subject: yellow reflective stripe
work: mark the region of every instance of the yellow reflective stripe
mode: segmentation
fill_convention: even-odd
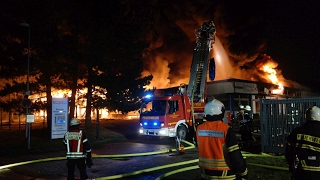
[[[219,163],[215,164],[211,164],[199,162],[199,166],[206,169],[224,169],[229,168],[227,164],[226,163],[222,164],[217,164]]]
[[[307,167],[303,167],[302,170],[315,171],[320,171],[320,167],[313,167],[309,166]]]
[[[297,140],[303,140],[308,142],[317,143],[315,144],[320,144],[320,138],[318,137],[313,136],[304,134],[297,134]]]
[[[207,158],[199,157],[200,162],[201,161],[208,162],[225,162],[225,159],[217,159]]]
[[[313,146],[308,144],[304,144],[296,143],[296,147],[301,148],[309,149],[315,151],[320,152],[320,148],[318,147]]]
[[[239,149],[239,147],[237,143],[236,145],[235,145],[228,147],[228,151],[231,152],[232,152]]]
[[[306,160],[302,160],[300,161],[302,168],[302,170],[315,171],[320,171],[320,167],[318,166],[308,166],[305,161]]]
[[[236,177],[236,175],[222,176],[211,176],[201,173],[201,177],[204,179],[211,180],[219,179],[230,180],[234,180]]]
[[[222,174],[223,178],[225,176],[227,176],[228,171],[226,170],[224,170]]]
[[[218,169],[222,169],[229,168],[229,167],[224,159],[220,160],[212,159],[203,158],[199,158],[199,166],[200,166],[206,169],[213,169],[211,168]]]
[[[248,174],[248,169],[246,167],[246,170],[243,172],[239,174],[242,176],[244,176]]]

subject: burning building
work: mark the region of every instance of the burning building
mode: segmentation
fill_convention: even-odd
[[[284,98],[314,96],[318,94],[311,93],[311,89],[296,82],[285,78],[278,66],[278,62],[267,54],[267,43],[265,31],[265,22],[263,17],[264,7],[254,3],[256,5],[245,5],[238,4],[243,8],[232,8],[224,3],[220,3],[208,5],[199,10],[196,5],[190,2],[185,4],[183,8],[173,5],[168,7],[161,13],[155,14],[154,31],[150,47],[145,50],[146,61],[144,75],[153,74],[153,79],[149,87],[150,89],[154,87],[159,89],[173,87],[189,81],[192,54],[196,38],[193,31],[200,26],[204,20],[213,19],[216,26],[216,38],[211,57],[214,57],[216,65],[216,76],[214,82],[208,82],[207,89],[207,95],[215,97],[224,102],[228,111],[233,111],[237,110],[239,104],[247,105],[251,105],[254,113],[259,112],[259,98]],[[160,3],[154,5],[162,7]],[[172,16],[172,12],[177,13]]]

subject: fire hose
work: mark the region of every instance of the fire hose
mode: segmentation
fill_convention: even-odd
[[[176,163],[169,164],[151,168],[149,168],[128,173],[96,178],[101,180],[108,179],[119,179],[125,177],[137,175],[150,172],[173,167],[192,164],[197,163],[199,159],[190,160]],[[165,150],[153,152],[126,154],[102,155],[91,156],[93,158],[104,158],[117,159],[127,157],[150,156],[150,155],[163,154],[173,152],[177,149],[168,149],[170,150]],[[0,170],[24,165],[54,161],[66,160],[66,157],[55,157],[53,158],[49,158],[33,160],[22,162],[16,163],[0,166]],[[193,165],[168,172],[156,178],[156,180],[160,180],[175,174],[180,173],[185,171],[194,170],[199,168],[197,164]],[[266,154],[253,154],[246,152],[241,151],[244,157],[257,157],[274,158],[283,159],[283,156],[274,156]],[[281,167],[261,164],[255,163],[246,163],[249,165],[272,169],[285,171],[289,171],[289,169],[285,167]],[[184,148],[187,150],[190,149],[195,148],[193,144],[187,141],[183,141],[190,146]]]

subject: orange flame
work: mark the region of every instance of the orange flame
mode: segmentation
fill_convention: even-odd
[[[275,64],[271,63],[268,63],[262,66],[262,70],[266,73],[267,73],[267,77],[273,84],[277,84],[278,85],[278,89],[275,89],[271,90],[272,94],[283,94],[283,92],[284,88],[282,83],[278,81],[280,80],[278,79],[276,70],[274,69]]]

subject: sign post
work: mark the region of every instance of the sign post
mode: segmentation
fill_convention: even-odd
[[[52,115],[51,134],[51,139],[54,139],[63,138],[68,129],[68,98],[53,98],[52,101]]]
[[[26,126],[28,123],[28,149],[30,149],[30,130],[31,132],[30,127],[32,122],[33,124],[34,120],[34,115],[27,115],[26,118],[27,116],[26,122]]]
[[[21,103],[22,107],[25,108],[26,108],[26,135],[28,142],[28,149],[30,149],[30,123],[33,123],[34,121],[34,115],[28,115],[29,111],[28,110],[30,107],[32,103],[30,99],[26,98],[24,98]]]

